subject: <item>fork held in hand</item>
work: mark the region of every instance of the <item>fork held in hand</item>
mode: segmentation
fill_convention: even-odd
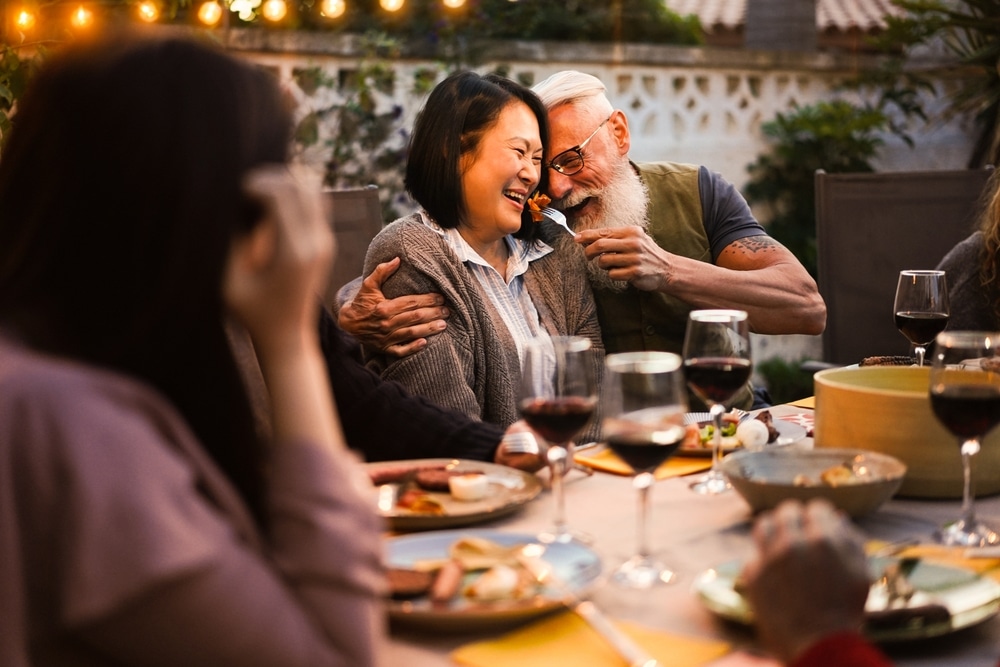
[[[541,209],[541,213],[549,220],[559,225],[571,234],[576,234],[568,227],[566,216],[560,211],[551,207],[546,207]]]

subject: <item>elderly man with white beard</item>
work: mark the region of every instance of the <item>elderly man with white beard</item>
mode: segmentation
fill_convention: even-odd
[[[612,106],[599,79],[580,72],[564,70],[533,87],[549,111],[550,139],[545,152],[552,205],[564,211],[586,258],[585,267],[595,294],[606,352],[658,349],[680,353],[689,311],[702,308],[733,308],[747,311],[751,330],[763,334],[820,334],[825,327],[826,308],[813,279],[790,251],[766,234],[735,187],[704,167],[669,162],[633,163],[629,158],[631,139],[626,115]],[[387,301],[381,296],[380,285],[399,265],[397,260],[382,265],[364,281],[356,298],[340,310],[340,323],[348,331],[370,343],[400,355],[418,351],[430,336],[444,329],[448,312],[438,295],[418,295]],[[735,399],[735,407],[750,408],[753,401],[748,390]]]

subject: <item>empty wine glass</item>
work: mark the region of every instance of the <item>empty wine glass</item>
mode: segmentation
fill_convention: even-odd
[[[732,486],[719,469],[721,458],[722,418],[726,410],[725,402],[730,401],[746,384],[752,372],[747,312],[738,310],[694,310],[689,315],[683,348],[684,372],[688,386],[696,396],[708,405],[714,428],[712,465],[710,471],[690,487],[697,492],[704,494],[716,494],[728,491]]]
[[[669,583],[674,577],[674,573],[653,557],[648,545],[649,490],[655,480],[654,471],[674,453],[684,440],[685,432],[683,420],[688,405],[682,368],[682,360],[678,355],[665,352],[633,352],[608,355],[602,389],[602,434],[608,445],[635,473],[633,484],[639,493],[638,546],[636,554],[616,569],[611,580],[627,587],[645,589],[660,583]]]
[[[935,416],[959,441],[963,467],[963,497],[961,515],[958,519],[940,528],[937,535],[940,542],[949,545],[974,546],[994,545],[1000,543],[1000,535],[976,518],[974,508],[974,493],[972,481],[972,465],[974,457],[980,450],[982,438],[1000,422],[1000,332],[955,331],[941,333],[936,337],[930,376],[930,401]]]
[[[914,347],[918,366],[923,366],[926,346],[934,341],[936,335],[945,329],[949,316],[949,302],[945,271],[932,270],[905,270],[900,272],[895,296],[894,309],[895,326],[910,342]]]
[[[551,486],[556,505],[554,532],[541,534],[539,540],[550,542],[568,542],[575,538],[586,541],[585,536],[572,533],[566,524],[563,479],[569,464],[568,445],[585,427],[595,412],[597,400],[593,353],[590,340],[583,337],[553,337],[543,336],[531,340],[525,347],[522,371],[522,386],[519,407],[524,421],[542,437],[541,446],[550,471]]]

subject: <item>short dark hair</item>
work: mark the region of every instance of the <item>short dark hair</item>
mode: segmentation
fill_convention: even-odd
[[[507,78],[494,74],[481,75],[471,71],[462,71],[451,75],[435,87],[417,118],[411,139],[405,177],[406,188],[416,201],[444,228],[456,228],[464,212],[460,164],[462,156],[476,151],[484,133],[496,124],[502,111],[512,103],[524,103],[536,118],[543,147],[548,143],[549,131],[546,110],[537,96],[529,89]],[[534,238],[537,230],[526,207],[519,232],[515,236],[529,240]],[[538,191],[545,191],[546,173],[542,170]]]
[[[272,74],[226,55],[215,46],[188,38],[119,34],[69,46],[46,62],[23,97],[0,163],[0,321],[34,348],[116,370],[151,384],[172,402],[257,515],[262,517],[262,456],[249,405],[224,329],[223,276],[233,240],[259,222],[260,211],[243,192],[243,178],[252,167],[286,161],[291,129],[290,111]]]

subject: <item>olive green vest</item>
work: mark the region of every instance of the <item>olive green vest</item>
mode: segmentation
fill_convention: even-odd
[[[630,286],[623,291],[596,288],[594,292],[606,353],[643,350],[661,350],[681,354],[688,315],[693,307],[677,298],[660,292],[642,291]],[[708,263],[712,262],[711,252],[704,226],[698,181],[699,166],[664,162],[633,164],[648,192],[648,232],[658,245],[672,253]],[[730,405],[747,409],[752,403],[752,396],[747,388]],[[699,410],[705,407],[698,401],[692,400],[691,410]]]

